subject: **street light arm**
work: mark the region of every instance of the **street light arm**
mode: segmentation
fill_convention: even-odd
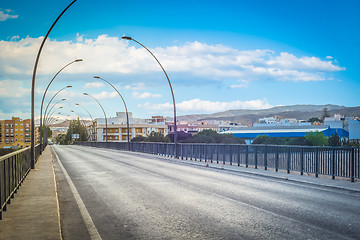
[[[164,73],[168,81],[172,96],[173,101],[174,121],[174,144],[175,146],[174,157],[177,158],[177,146],[176,148],[177,142],[177,133],[176,114],[176,107],[174,94],[172,86],[169,78],[165,70],[159,61],[156,57],[149,49],[139,42],[132,38],[127,36],[123,36],[122,39],[129,40],[131,40],[137,43],[147,50],[150,53],[160,66]]]
[[[42,125],[42,115],[43,105],[45,98],[47,92],[50,86],[54,80],[60,73],[60,72],[68,66],[76,62],[79,62],[83,60],[81,59],[77,59],[67,64],[58,71],[51,80],[47,86],[44,92],[42,99],[40,113],[40,128]]]
[[[48,107],[49,107],[49,105],[56,96],[63,90],[72,86],[67,86],[61,89],[57,92],[56,92],[47,105],[47,106],[44,112],[44,117],[46,115]]]
[[[31,169],[35,169],[35,81],[37,69],[38,64],[41,52],[47,38],[50,33],[55,25],[63,14],[78,0],[75,0],[67,6],[61,13],[54,22],[48,31],[43,40],[38,51],[34,66],[32,78],[31,100],[31,148],[30,152],[31,158]]]
[[[100,77],[96,76],[94,76],[94,78],[103,80],[104,81],[110,85],[118,94],[121,98],[124,104],[125,109],[126,113],[127,123],[127,132],[128,148],[130,152],[130,143],[129,130],[130,132],[129,127],[129,122],[128,111],[127,106],[124,99],[120,93],[115,87],[115,86],[108,81]]]

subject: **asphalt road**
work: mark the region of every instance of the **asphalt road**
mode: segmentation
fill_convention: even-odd
[[[96,239],[301,239],[360,239],[360,196],[358,192],[350,192],[344,190],[291,182],[283,180],[206,167],[204,163],[195,166],[191,161],[179,160],[158,156],[79,146],[56,146],[52,146],[60,161],[55,164],[56,176],[58,185],[62,230],[64,239]]]

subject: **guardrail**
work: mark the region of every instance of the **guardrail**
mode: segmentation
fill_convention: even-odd
[[[0,221],[2,218],[2,214],[7,208],[7,204],[11,204],[11,198],[14,198],[15,194],[21,185],[25,178],[29,172],[31,167],[30,149],[29,147],[6,155],[0,157]],[[35,159],[37,160],[40,154],[40,145],[35,146]]]
[[[314,174],[316,178],[319,175],[329,175],[334,179],[337,177],[349,178],[353,183],[355,179],[360,179],[360,148],[344,147],[322,147],[300,146],[257,145],[223,144],[191,144],[179,143],[177,147],[178,158],[182,159],[207,162],[234,165],[246,167],[252,166],[255,168],[261,167],[267,170],[270,168],[276,171],[284,170],[288,173],[292,172],[300,172],[300,174],[309,173]],[[169,156],[174,157],[174,143],[149,143],[137,142],[131,144],[131,151]],[[82,145],[123,150],[127,150],[127,143],[121,142],[74,142],[78,145]]]

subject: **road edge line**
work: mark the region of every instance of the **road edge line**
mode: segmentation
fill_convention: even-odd
[[[85,224],[90,235],[91,239],[98,240],[102,240],[102,239],[90,215],[84,203],[81,198],[81,197],[66,170],[62,164],[54,148],[53,152],[57,159],[60,167],[69,185],[71,192],[72,192],[79,209]]]

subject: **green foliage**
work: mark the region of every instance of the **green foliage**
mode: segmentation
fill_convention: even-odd
[[[336,147],[341,146],[341,142],[340,138],[335,130],[335,134],[331,135],[328,139],[328,145],[331,146]]]
[[[131,139],[131,142],[169,142],[171,141],[169,137],[167,136],[165,136],[161,133],[152,131],[147,137],[139,136],[136,137]]]
[[[343,146],[348,147],[359,147],[360,145],[358,141],[350,141],[345,139],[342,143]]]
[[[308,122],[314,123],[315,122],[322,122],[321,119],[320,119],[317,117],[313,117],[309,119]]]
[[[41,135],[43,134],[43,130],[46,129],[47,129],[48,137],[49,138],[53,137],[52,136],[52,129],[51,131],[50,127],[43,125],[41,129],[39,125],[38,129]]]
[[[252,144],[257,144],[276,145],[294,145],[307,146],[312,144],[303,137],[270,137],[266,135],[256,137],[253,141]]]
[[[329,113],[328,109],[326,106],[323,110],[322,117],[321,118],[321,122],[323,122],[325,118],[330,116]]]
[[[152,131],[150,134],[147,138],[147,142],[170,142],[170,138],[167,136],[165,136],[161,133]]]
[[[313,131],[305,133],[305,139],[310,142],[312,146],[324,146],[328,145],[328,138],[321,132],[318,131],[314,132]]]
[[[138,136],[133,138],[132,137],[131,142],[144,142],[148,139],[147,138],[142,136]]]
[[[72,134],[79,134],[79,139],[75,139],[75,141],[87,141],[88,137],[88,135],[85,127],[82,125],[81,124],[79,119],[76,120],[74,120],[70,121],[69,126],[69,128],[66,134],[64,135],[62,134],[60,135],[56,138],[58,143],[66,145],[69,144],[73,143]]]
[[[4,148],[6,149],[0,148],[0,156],[2,156],[13,152],[16,151],[15,149],[11,148]]]
[[[182,142],[193,143],[214,143],[233,144],[245,144],[245,142],[243,139],[232,136],[234,135],[228,134],[220,134],[215,131],[210,129],[205,129],[207,130],[203,130]]]

